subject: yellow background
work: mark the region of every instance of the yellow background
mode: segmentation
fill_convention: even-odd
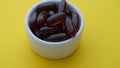
[[[70,2],[71,2],[77,6],[82,11],[85,21],[85,26],[82,37],[80,41],[79,48],[73,55],[67,58],[60,60],[51,60],[45,59],[36,54],[31,48],[27,36],[25,29],[24,22],[27,11],[29,10],[31,6],[40,1],[41,0],[0,0],[0,68],[120,68],[120,0],[66,0]]]

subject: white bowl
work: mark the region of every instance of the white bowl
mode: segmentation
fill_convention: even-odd
[[[79,15],[79,17],[81,21],[81,23],[80,28],[76,34],[77,35],[73,38],[71,38],[67,40],[59,42],[50,42],[42,40],[37,37],[32,33],[30,29],[28,20],[31,14],[36,8],[38,5],[46,2],[51,2],[49,1],[43,1],[41,2],[40,2],[36,4],[28,11],[25,22],[26,32],[27,30],[28,37],[30,41],[32,49],[36,52],[41,56],[49,59],[60,59],[68,56],[72,54],[77,48],[79,41],[80,38],[83,30],[84,24],[82,13],[79,11],[79,9],[70,3],[67,4],[72,7]],[[52,1],[55,2],[57,1]]]

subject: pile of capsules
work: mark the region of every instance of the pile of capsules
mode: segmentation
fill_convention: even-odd
[[[75,36],[80,27],[80,23],[79,16],[67,3],[65,0],[61,0],[60,2],[50,2],[39,4],[35,10],[31,15],[29,19],[29,26],[34,35],[38,37],[40,39],[51,42],[58,42],[66,40]]]

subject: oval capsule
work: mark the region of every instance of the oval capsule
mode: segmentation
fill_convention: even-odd
[[[46,27],[41,27],[39,32],[40,34],[40,35],[44,36],[48,36],[54,33],[56,33],[57,29],[55,28],[44,26]]]
[[[75,13],[73,13],[72,16],[72,22],[78,32],[79,26],[80,28],[79,18],[77,14]]]
[[[37,18],[37,22],[39,26],[43,26],[41,25],[45,24],[45,22],[46,22],[48,17],[48,13],[46,11],[42,11],[38,16]]]
[[[65,0],[61,0],[59,4],[58,11],[59,12],[64,12],[66,9],[66,1]]]
[[[56,42],[64,40],[66,40],[65,37],[68,36],[64,33],[60,33],[58,34],[54,34],[48,37],[49,38],[45,40],[52,42]]]
[[[29,20],[29,24],[30,28],[33,28],[36,21],[37,13],[35,12],[33,12],[30,17]]]
[[[71,19],[67,16],[65,23],[65,25],[66,33],[72,37],[75,36],[75,30],[73,24],[72,26],[72,22]]]
[[[59,24],[64,22],[65,20],[66,14],[62,12],[55,14],[54,15],[49,17],[47,20],[48,23],[46,23],[50,26],[55,26]]]

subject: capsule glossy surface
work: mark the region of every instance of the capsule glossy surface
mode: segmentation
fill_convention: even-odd
[[[35,21],[36,22],[37,13],[35,12],[33,12],[30,17],[29,20],[29,24],[30,28],[33,28],[34,26]]]
[[[59,4],[58,11],[59,12],[64,12],[66,9],[66,1],[65,0],[61,0]]]
[[[41,34],[39,35],[48,36],[56,32],[57,30],[57,29],[52,27],[48,27],[44,26],[46,27],[41,27],[39,33]]]
[[[55,26],[59,24],[64,22],[66,16],[65,13],[61,12],[56,14],[52,16],[51,16],[47,19],[48,25],[53,26]]]
[[[69,33],[67,34],[71,36],[71,37],[75,36],[75,30],[71,20],[70,17],[67,16],[65,23],[66,33]]]
[[[43,26],[41,25],[45,24],[45,22],[46,22],[48,17],[48,13],[46,11],[42,11],[38,16],[37,18],[37,22],[39,26]]]
[[[64,33],[60,33],[58,34],[54,34],[48,37],[47,41],[55,42],[64,40],[64,39],[67,35]]]
[[[78,30],[80,25],[79,20],[78,14],[74,13],[72,15],[72,22],[78,32]]]

